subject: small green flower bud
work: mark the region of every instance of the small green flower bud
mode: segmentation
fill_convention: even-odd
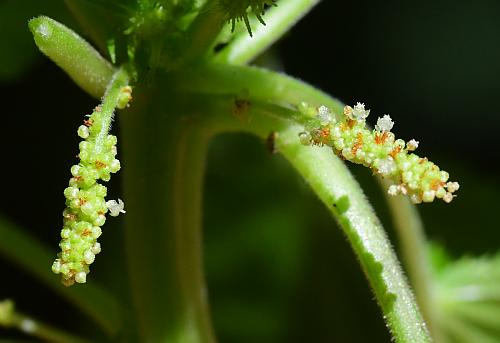
[[[79,191],[80,190],[76,187],[68,187],[64,190],[64,194],[67,199],[72,199],[77,198]]]
[[[89,130],[87,126],[83,125],[80,125],[77,132],[78,134],[78,136],[84,139],[88,138],[89,136]]]
[[[57,259],[53,262],[52,267],[52,269],[53,273],[58,274],[61,272],[61,263],[59,259]]]
[[[100,253],[101,251],[101,247],[100,243],[96,242],[92,247],[92,252],[96,255]]]
[[[85,283],[86,281],[86,273],[82,271],[83,272],[79,272],[74,276],[74,280],[78,283]]]
[[[119,160],[115,159],[111,162],[111,163],[109,167],[111,173],[115,173],[119,171],[121,167],[120,162]]]
[[[90,250],[86,250],[84,254],[84,261],[89,265],[93,263],[95,259],[95,254]]]

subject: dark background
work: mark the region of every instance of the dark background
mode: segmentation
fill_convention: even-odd
[[[286,72],[315,85],[347,103],[364,102],[372,111],[372,119],[387,113],[396,121],[395,130],[402,139],[414,138],[420,141],[419,153],[430,158],[462,184],[458,198],[451,204],[434,203],[419,206],[429,238],[443,245],[454,257],[466,254],[478,255],[497,251],[500,242],[498,189],[500,59],[500,2],[491,0],[465,1],[327,1],[322,2],[278,44],[276,51]],[[307,187],[281,157],[269,154],[263,142],[249,136],[225,135],[212,142],[206,179],[205,210],[206,269],[216,329],[222,342],[390,342],[385,326],[358,265],[340,230]],[[44,13],[68,24],[68,17],[58,2],[17,1],[0,1],[0,52],[1,146],[0,175],[3,182],[0,200],[0,213],[57,250],[64,190],[78,142],[76,130],[82,118],[95,104],[56,67],[37,52],[25,24],[27,18]],[[92,327],[70,307],[37,281],[4,260],[0,260],[0,298],[14,298],[19,309],[61,326],[82,331]],[[127,287],[113,278],[112,270],[125,273],[120,219],[108,222],[102,239],[103,251],[93,268],[92,277],[109,285],[117,293],[126,296]],[[392,231],[380,190],[365,169],[353,165],[352,169],[362,184],[392,236]],[[120,179],[119,175],[111,181],[111,194],[120,194]],[[15,32],[5,30],[10,21],[16,21]],[[0,337],[19,336],[0,329]],[[17,8],[13,15],[5,16],[8,8]],[[119,126],[112,128],[119,136]]]

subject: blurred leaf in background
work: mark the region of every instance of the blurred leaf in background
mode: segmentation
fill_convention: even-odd
[[[53,0],[2,0],[0,4],[0,83],[12,82],[28,73],[35,61],[43,58],[33,43],[33,38],[26,25],[28,20],[37,15],[44,14],[70,25],[75,22],[71,18],[67,9],[63,1]]]

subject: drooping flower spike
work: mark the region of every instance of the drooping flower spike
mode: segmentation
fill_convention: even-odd
[[[113,77],[108,87],[101,103],[77,130],[78,135],[84,139],[80,144],[79,163],[71,167],[72,177],[69,182],[69,186],[64,191],[66,202],[66,208],[63,212],[63,228],[61,232],[62,239],[59,245],[61,250],[52,266],[53,272],[62,276],[62,283],[67,286],[77,283],[85,283],[90,265],[95,261],[95,256],[101,251],[101,247],[97,240],[102,232],[101,227],[106,221],[105,214],[109,211],[111,216],[116,216],[120,213],[125,213],[123,201],[119,199],[106,201],[107,189],[104,185],[99,184],[98,180],[109,181],[111,173],[116,173],[120,168],[120,162],[116,158],[117,150],[116,146],[117,140],[116,136],[108,134],[113,117],[115,109],[126,107],[131,98],[131,88],[128,84],[127,73],[120,69]]]
[[[409,196],[413,203],[432,202],[436,197],[448,203],[452,201],[460,185],[456,182],[448,182],[449,174],[430,161],[411,152],[417,149],[419,142],[414,139],[407,142],[401,139],[397,139],[391,131],[394,125],[392,118],[388,115],[379,118],[373,130],[367,128],[366,121],[370,111],[366,109],[364,104],[358,102],[354,107],[345,106],[343,116],[332,113],[330,109],[324,106],[316,108],[304,103],[299,106],[299,110],[305,117],[305,131],[299,134],[299,138],[302,144],[307,145],[330,146],[339,157],[351,162],[364,165],[383,177],[391,179],[393,183],[388,190],[389,195],[403,194]]]

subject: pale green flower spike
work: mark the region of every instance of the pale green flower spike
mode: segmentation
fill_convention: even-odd
[[[116,145],[117,141],[116,136],[108,134],[115,109],[126,107],[131,98],[132,89],[128,84],[128,77],[125,71],[120,69],[113,77],[103,98],[102,104],[96,107],[92,113],[77,130],[78,135],[85,140],[80,143],[79,164],[70,167],[72,176],[69,182],[69,186],[64,191],[67,206],[63,213],[63,228],[61,232],[62,239],[59,245],[61,250],[52,266],[53,273],[62,274],[62,283],[67,286],[77,283],[85,283],[90,264],[94,263],[95,257],[101,250],[100,244],[96,241],[102,232],[101,227],[106,221],[105,215],[109,210],[112,216],[116,216],[120,213],[125,213],[123,200],[111,200],[106,202],[105,197],[107,193],[106,187],[98,183],[98,180],[109,181],[111,173],[116,173],[120,168],[120,162],[115,157],[117,153]]]
[[[299,134],[300,142],[305,145],[331,146],[338,156],[351,162],[364,165],[383,177],[389,178],[393,183],[388,190],[389,195],[403,194],[409,196],[413,203],[431,202],[437,197],[448,203],[452,201],[454,197],[453,193],[459,189],[459,184],[455,182],[448,182],[449,174],[445,171],[441,171],[438,166],[426,158],[422,158],[410,152],[415,150],[418,146],[419,142],[413,139],[407,142],[396,138],[391,130],[395,124],[388,114],[378,119],[374,130],[368,129],[365,121],[370,111],[365,109],[365,105],[358,102],[354,107],[344,106],[344,116],[332,113],[330,109],[325,106],[315,108],[305,103],[299,104],[299,111],[306,117],[305,124],[305,131]]]

